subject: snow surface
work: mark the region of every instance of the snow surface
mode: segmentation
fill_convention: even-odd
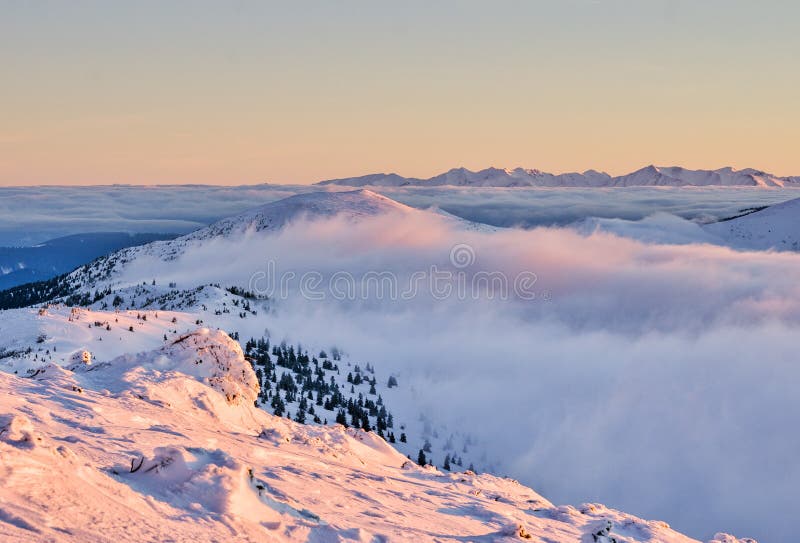
[[[0,396],[0,539],[9,542],[52,541],[404,541],[509,541],[525,539],[554,542],[635,541],[692,542],[660,521],[647,521],[595,504],[556,507],[532,490],[512,480],[468,472],[444,473],[415,465],[374,434],[341,427],[314,427],[293,423],[231,397],[231,386],[245,396],[252,391],[253,372],[235,343],[223,333],[200,328],[153,350],[120,356],[105,362],[69,366],[49,362],[29,377],[0,372],[0,387],[9,393]],[[47,312],[35,318],[52,322],[51,330],[62,326],[62,315]],[[92,318],[114,321],[119,314],[92,312]],[[719,533],[717,541],[737,541]]]
[[[292,196],[219,221],[207,227],[187,235],[183,239],[192,240],[207,239],[250,231],[277,230],[299,219],[308,218],[314,220],[329,218],[333,216],[344,216],[352,220],[389,213],[414,213],[414,209],[372,191],[363,189],[344,192],[316,192]]]
[[[372,174],[358,177],[321,181],[319,185],[338,185],[356,187],[372,186],[376,187],[433,186],[506,187],[582,187],[685,186],[737,186],[770,187],[800,186],[800,177],[780,177],[755,169],[736,170],[730,167],[713,170],[691,170],[680,167],[659,167],[650,165],[629,174],[613,177],[606,173],[590,170],[580,173],[553,174],[534,169],[501,169],[493,167],[474,172],[464,168],[456,168],[428,179],[405,178],[396,174]]]
[[[88,353],[95,366],[126,355],[135,363],[143,363],[130,354],[162,349],[162,359],[184,360],[183,373],[206,378],[209,383],[217,382],[218,368],[212,375],[206,372],[219,366],[213,348],[198,348],[199,342],[207,342],[206,336],[224,330],[235,330],[242,340],[269,338],[265,325],[275,323],[275,318],[267,315],[270,304],[266,301],[249,301],[215,286],[205,286],[184,291],[149,285],[121,288],[108,298],[122,296],[126,306],[138,308],[134,310],[101,311],[95,308],[107,305],[105,300],[93,304],[95,309],[50,305],[45,309],[21,309],[0,311],[0,371],[26,376],[33,375],[47,365],[73,366],[83,353]],[[387,387],[388,376],[378,364],[376,394],[373,399],[379,394],[394,417],[394,432],[398,438],[403,433],[408,436],[406,442],[397,442],[394,447],[414,459],[420,449],[425,448],[429,457],[440,466],[445,457],[457,454],[463,467],[474,465],[482,471],[497,468],[496,459],[488,458],[468,431],[450,428],[420,413],[417,407],[419,391],[408,389],[401,374],[399,386]],[[335,377],[345,398],[358,399],[359,395],[369,398],[370,385],[366,379],[351,392],[345,376],[359,367],[364,368],[370,361],[354,360],[337,345],[315,345],[310,337],[299,330],[292,339],[301,342],[313,352],[339,350],[341,372],[325,372],[325,382]],[[223,380],[219,389],[230,396],[253,402],[252,385],[248,385],[249,392],[226,386]],[[295,415],[300,403],[286,400],[286,410]],[[334,423],[335,412],[319,409],[321,417]],[[241,352],[240,343],[234,342],[228,346],[229,351]],[[189,334],[200,325],[207,327],[204,334]],[[260,407],[273,412],[268,402],[259,402]],[[375,377],[376,373],[361,370],[364,377]],[[202,358],[194,357],[195,349],[205,354]],[[242,310],[247,301],[252,310]],[[170,367],[165,361],[160,369],[165,370]],[[205,364],[195,365],[197,359],[204,360]],[[313,424],[310,414],[306,422]]]
[[[705,230],[721,238],[723,243],[737,248],[763,250],[772,249],[780,251],[787,250],[796,251],[800,250],[800,198],[768,207],[764,209],[725,221],[704,225]]]

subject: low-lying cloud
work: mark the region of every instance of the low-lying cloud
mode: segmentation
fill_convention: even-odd
[[[186,233],[233,214],[298,193],[323,190],[348,190],[343,187],[287,186],[266,184],[250,186],[214,186],[198,185],[162,186],[0,187],[0,247],[36,244],[57,237],[77,233],[120,231],[135,233]],[[500,189],[439,187],[435,188],[381,188],[376,190],[399,201],[418,208],[438,207],[464,218],[497,226],[516,226],[565,225],[591,217],[638,220],[658,212],[668,213],[692,220],[708,221],[737,214],[743,208],[771,204],[798,197],[799,189],[710,188],[657,188],[639,187],[606,189],[554,188]]]
[[[132,263],[126,275],[133,281],[155,277],[184,284],[219,282],[246,286],[273,261],[275,274],[317,274],[323,290],[335,274],[345,272],[359,281],[372,272],[386,272],[405,285],[415,273],[432,268],[466,273],[470,281],[479,272],[497,272],[511,278],[528,271],[536,276],[531,300],[513,293],[504,299],[487,286],[481,297],[435,296],[423,290],[404,300],[377,295],[343,300],[333,296],[310,299],[295,281],[285,295],[275,296],[268,326],[274,337],[342,346],[357,359],[372,361],[383,374],[391,372],[416,393],[416,406],[452,427],[470,430],[494,458],[500,458],[502,471],[529,484],[557,502],[599,501],[650,518],[660,518],[696,537],[706,538],[721,529],[767,541],[790,541],[800,470],[796,459],[800,451],[800,398],[795,389],[800,377],[796,348],[800,325],[800,254],[743,252],[701,243],[674,245],[648,243],[601,232],[554,228],[487,232],[464,229],[446,218],[420,212],[418,216],[382,216],[356,224],[343,219],[298,223],[275,235],[251,233],[235,240],[217,240],[192,248],[169,266],[147,259]],[[463,268],[451,258],[454,246],[468,246],[475,258]]]

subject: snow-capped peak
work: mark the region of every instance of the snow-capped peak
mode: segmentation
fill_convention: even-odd
[[[300,218],[314,219],[331,217],[342,215],[352,220],[389,213],[412,213],[412,208],[367,189],[360,189],[346,192],[315,192],[295,195],[276,201],[219,221],[207,227],[192,233],[182,238],[191,240],[204,239],[251,230],[258,231],[279,229]]]
[[[444,173],[427,179],[407,178],[394,174],[376,174],[350,178],[322,181],[319,185],[366,186],[458,186],[481,187],[522,187],[531,186],[554,187],[616,187],[639,186],[741,186],[768,187],[800,186],[800,177],[780,177],[752,168],[737,170],[729,166],[714,170],[692,170],[681,167],[664,167],[651,164],[628,174],[616,176],[590,169],[581,173],[575,172],[556,174],[518,167],[513,169],[491,167],[475,172],[463,167],[454,168]]]

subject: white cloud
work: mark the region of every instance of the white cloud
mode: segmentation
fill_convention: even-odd
[[[495,232],[465,231],[444,218],[420,214],[412,219],[383,216],[354,225],[344,220],[299,223],[272,237],[252,234],[235,241],[217,241],[190,250],[162,273],[163,264],[145,260],[131,264],[130,279],[157,277],[182,283],[221,281],[247,286],[250,276],[274,260],[277,273],[294,272],[290,297],[278,300],[268,326],[276,336],[343,346],[353,355],[399,375],[403,385],[415,390],[418,408],[453,426],[472,430],[495,458],[502,458],[502,470],[561,502],[602,501],[643,516],[661,518],[700,538],[724,530],[769,541],[788,540],[800,473],[796,458],[799,447],[800,399],[794,387],[800,377],[795,341],[800,331],[800,254],[741,252],[706,244],[660,245],[598,232],[587,234],[567,229],[502,230]],[[392,272],[404,286],[416,272],[429,270],[432,265],[458,272],[448,261],[454,244],[468,244],[475,252],[475,261],[465,272],[498,271],[512,277],[523,271],[535,272],[537,299],[436,298],[424,289],[412,299],[308,300],[299,295],[299,278],[308,272],[319,273],[323,287],[336,272],[345,271],[360,279],[368,272]],[[661,217],[649,222],[655,229],[674,220]],[[681,237],[690,226],[679,222],[676,230]]]
[[[343,189],[335,187],[263,185],[230,187],[195,185],[173,186],[121,186],[82,187],[0,187],[0,246],[40,243],[55,237],[78,233],[105,231],[184,233],[244,210],[300,192]],[[659,211],[691,219],[710,219],[734,215],[743,208],[774,203],[797,197],[797,189],[700,188],[549,189],[463,189],[451,188],[385,188],[378,191],[399,201],[417,207],[438,206],[459,216],[498,225],[516,225],[531,226],[569,223],[591,217],[639,220]]]

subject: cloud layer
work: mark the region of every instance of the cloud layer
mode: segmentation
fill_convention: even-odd
[[[183,284],[216,281],[248,286],[254,273],[267,271],[272,261],[275,275],[294,274],[285,296],[276,291],[268,326],[274,337],[342,345],[353,355],[397,374],[403,385],[414,391],[418,410],[476,435],[491,457],[501,459],[500,469],[561,502],[601,501],[646,517],[663,519],[701,539],[721,529],[769,542],[789,540],[800,471],[795,458],[800,451],[800,399],[794,387],[800,377],[795,348],[800,326],[800,254],[741,252],[705,244],[667,245],[559,228],[487,232],[463,229],[449,219],[420,212],[418,216],[383,216],[355,224],[340,219],[298,223],[277,235],[250,234],[232,241],[216,241],[190,249],[169,267],[152,259],[134,262],[126,273],[132,281],[153,277]],[[424,287],[407,299],[373,295],[340,301],[328,287],[336,274],[346,273],[360,285],[370,274],[386,272],[401,286],[409,284],[415,273],[427,273],[433,266],[473,280],[478,272],[497,272],[512,278],[525,271],[536,274],[533,300],[511,294],[505,299],[487,285],[476,297],[439,296]],[[464,268],[450,260],[455,245],[469,246],[475,258]],[[310,299],[299,278],[315,273],[323,299]]]
[[[36,244],[62,235],[106,231],[123,231],[135,233],[185,233],[227,216],[297,193],[324,189],[307,186],[261,185],[230,187],[193,185],[171,186],[135,186],[122,185],[86,187],[0,187],[0,246]],[[468,219],[500,226],[564,225],[590,217],[638,220],[657,212],[664,212],[690,219],[709,220],[733,215],[743,208],[780,202],[797,197],[800,191],[790,189],[761,190],[748,188],[732,189],[706,188],[679,189],[659,188],[597,189],[461,189],[451,188],[380,189],[383,194],[420,209],[435,206]]]

